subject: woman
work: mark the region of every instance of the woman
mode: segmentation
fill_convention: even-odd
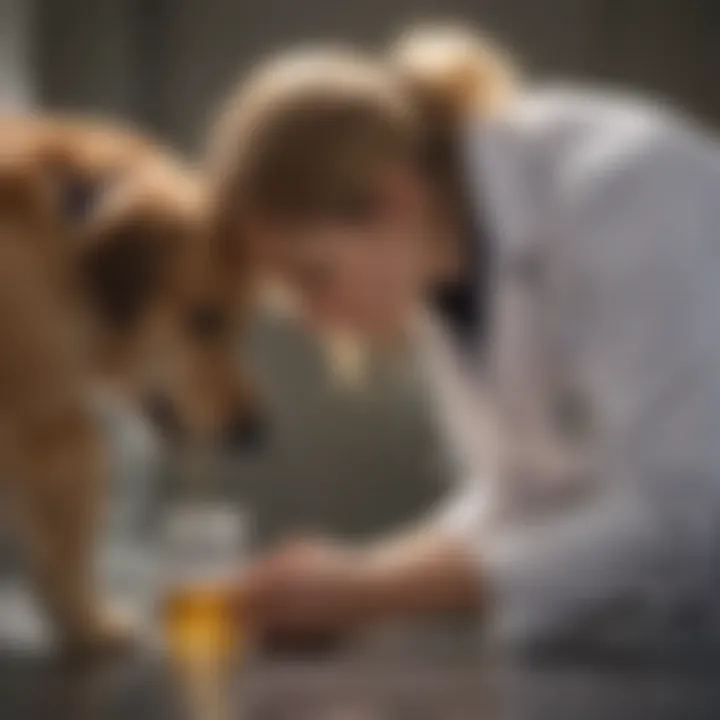
[[[505,637],[525,643],[584,638],[608,644],[632,634],[656,650],[709,639],[718,617],[716,548],[720,539],[720,326],[720,253],[715,245],[720,226],[720,164],[715,145],[691,124],[654,105],[577,91],[535,89],[518,82],[506,60],[484,40],[461,33],[429,31],[404,38],[387,64],[341,49],[285,56],[268,64],[239,92],[218,129],[216,148],[220,227],[235,252],[279,275],[295,290],[308,320],[320,326],[343,325],[386,344],[410,333],[424,300],[449,279],[474,283],[477,306],[490,308],[486,342],[491,395],[498,418],[496,454],[441,512],[396,538],[357,548],[312,541],[292,545],[258,563],[247,579],[248,602],[260,627],[273,632],[341,631],[396,614],[472,610]],[[481,344],[479,317],[472,317],[470,337]],[[697,621],[688,635],[688,616]]]

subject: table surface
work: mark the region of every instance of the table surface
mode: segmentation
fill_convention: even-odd
[[[397,626],[384,628],[334,652],[287,653],[248,657],[233,675],[232,716],[249,720],[393,720],[397,719],[460,720],[487,716],[488,692],[482,659],[466,622],[429,627]],[[151,639],[134,655],[116,663],[80,669],[53,662],[27,593],[15,586],[0,587],[0,719],[8,720],[184,720],[183,693]]]
[[[720,716],[720,694],[716,677],[681,680],[674,676],[637,676],[632,673],[617,673],[612,679],[593,673],[532,673],[517,684],[511,698],[500,699],[492,672],[468,660],[441,661],[440,657],[361,659],[352,655],[332,658],[278,659],[256,661],[234,674],[230,700],[233,710],[221,720],[478,720],[718,720]],[[82,671],[53,664],[36,654],[0,652],[0,717],[5,720],[192,720],[183,703],[184,692],[162,661],[155,654],[145,653],[123,662]],[[205,714],[201,720],[216,720]]]
[[[286,658],[253,662],[234,674],[231,702],[234,708],[232,716],[255,720],[393,720],[397,719],[460,720],[487,716],[488,694],[477,668],[470,663],[414,662],[382,662],[364,663],[347,658],[291,660]],[[183,704],[183,690],[158,656],[149,653],[112,665],[80,670],[59,665],[35,655],[3,653],[0,658],[0,714],[4,720],[169,720],[188,717]]]
[[[616,667],[583,667],[573,663],[559,669],[551,663],[513,668],[509,675],[483,655],[467,624],[453,627],[388,627],[332,653],[259,656],[248,658],[232,676],[232,713],[221,720],[463,720],[473,718],[516,720],[718,720],[720,716],[720,666],[681,674],[677,669],[644,670],[627,664]],[[26,594],[0,589],[0,720],[187,720],[183,704],[184,688],[172,675],[159,652],[148,646],[121,662],[79,669],[52,662],[28,606]]]

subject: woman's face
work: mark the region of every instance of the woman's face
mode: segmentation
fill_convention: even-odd
[[[299,300],[304,315],[315,326],[326,329],[344,328],[376,340],[389,341],[404,333],[422,298],[430,270],[429,233],[419,186],[410,183],[388,182],[379,202],[371,208],[350,208],[334,217],[296,225],[282,225],[271,222],[258,223],[249,234],[264,265],[283,280]]]

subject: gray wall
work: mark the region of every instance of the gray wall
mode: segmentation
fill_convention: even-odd
[[[140,0],[37,0],[39,4],[38,65],[41,97],[53,105],[67,105],[115,111],[139,118],[191,148],[196,145],[210,113],[241,71],[260,55],[287,44],[319,39],[341,38],[381,43],[399,27],[414,19],[441,18],[482,23],[513,45],[534,72],[597,78],[660,91],[703,115],[720,121],[720,94],[715,91],[716,73],[720,65],[720,4],[713,0],[361,0]]]
[[[36,0],[33,64],[40,103],[54,107],[89,110],[100,113],[119,114],[133,118],[139,105],[137,98],[143,79],[143,70],[135,49],[135,37],[142,22],[137,10],[141,6],[129,0]]]
[[[4,110],[28,106],[33,102],[35,92],[34,79],[31,66],[31,49],[34,15],[33,3],[29,0],[0,0],[0,108]]]

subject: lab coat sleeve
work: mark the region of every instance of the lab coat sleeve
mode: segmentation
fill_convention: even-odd
[[[720,163],[702,157],[707,150],[687,136],[657,134],[646,142],[611,145],[579,164],[567,189],[566,229],[574,234],[564,247],[571,248],[586,310],[582,323],[573,330],[584,358],[585,391],[604,434],[591,491],[569,507],[541,519],[488,524],[482,516],[487,495],[473,482],[441,515],[445,528],[464,538],[477,562],[479,581],[489,596],[490,617],[498,630],[523,642],[564,640],[588,629],[601,634],[645,624],[666,628],[684,605],[704,603],[720,535],[720,466],[716,435],[720,414],[717,307],[718,233],[720,226]]]

